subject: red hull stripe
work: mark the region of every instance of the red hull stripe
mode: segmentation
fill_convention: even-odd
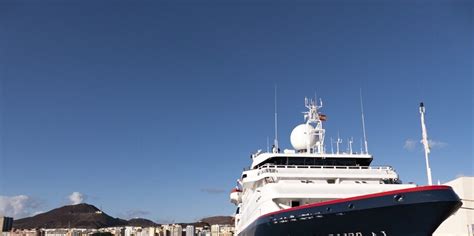
[[[370,194],[352,197],[339,199],[316,203],[299,206],[268,213],[259,217],[258,219],[277,214],[299,210],[309,208],[333,204],[342,203],[350,201],[360,200],[365,199],[379,197],[394,194],[400,194],[412,192],[416,192],[436,190],[444,190],[451,189],[451,187],[442,185],[436,185],[432,186],[425,186],[403,189],[389,191]]]

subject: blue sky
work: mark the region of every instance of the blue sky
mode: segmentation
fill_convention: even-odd
[[[249,165],[249,153],[266,148],[267,137],[273,140],[273,86],[278,85],[279,132],[281,145],[289,148],[289,135],[293,127],[302,122],[303,98],[317,93],[324,103],[323,113],[328,114],[327,137],[355,137],[357,150],[361,136],[359,90],[363,93],[370,153],[375,156],[374,165],[394,165],[405,182],[426,183],[423,154],[418,141],[421,137],[418,103],[424,100],[427,110],[428,136],[435,141],[431,157],[434,180],[444,182],[461,175],[473,175],[473,32],[473,1],[454,0],[450,1],[367,1],[356,4],[348,1],[158,1],[125,2],[97,1],[3,1],[0,5],[0,139],[0,211],[22,216],[68,204],[70,193],[77,192],[87,202],[97,205],[111,215],[122,217],[142,216],[159,222],[192,221],[205,216],[233,214],[234,209],[228,199],[228,192],[234,185],[243,167]],[[11,201],[21,199],[21,208],[13,208]]]

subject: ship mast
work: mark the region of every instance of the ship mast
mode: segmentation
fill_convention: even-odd
[[[307,130],[308,140],[306,150],[307,153],[311,153],[312,148],[313,148],[313,152],[318,153],[324,153],[324,141],[325,131],[322,125],[322,119],[324,115],[318,114],[318,109],[324,107],[320,98],[319,106],[315,100],[309,100],[305,97],[305,107],[308,108],[308,112],[304,112],[307,126]],[[310,142],[309,141],[312,135],[317,136],[317,141],[314,148],[310,146]],[[309,129],[311,127],[310,124],[316,124],[314,129],[311,133]]]
[[[429,157],[430,149],[428,140],[426,127],[425,122],[424,113],[425,115],[425,108],[423,102],[420,103],[419,111],[421,115],[421,121],[422,135],[422,139],[421,141],[424,147],[425,158],[426,164],[427,175],[428,181],[428,185],[432,185],[432,177],[431,170],[429,162]]]
[[[365,122],[364,110],[362,98],[362,91],[360,88],[360,99],[361,117],[363,133],[364,140],[365,154],[368,154],[368,145],[366,133]]]
[[[274,91],[274,133],[275,131],[274,138],[274,149],[278,152],[279,147],[278,140],[278,123],[277,116],[278,118],[277,109],[277,87],[275,84]]]

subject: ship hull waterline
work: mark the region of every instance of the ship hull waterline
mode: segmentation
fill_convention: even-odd
[[[237,235],[242,236],[339,236],[410,235],[423,236],[432,234],[442,222],[457,210],[462,204],[459,198],[450,186],[424,186],[419,187],[378,193],[306,205],[301,206],[270,213],[260,217]]]

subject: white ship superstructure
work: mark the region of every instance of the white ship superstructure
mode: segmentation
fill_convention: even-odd
[[[336,152],[326,152],[325,145],[325,130],[323,126],[326,116],[318,112],[322,107],[322,103],[317,104],[316,101],[305,99],[305,104],[308,109],[304,114],[305,123],[296,126],[292,132],[290,138],[293,149],[286,149],[280,152],[279,147],[275,145],[271,152],[258,152],[252,155],[252,163],[248,170],[243,171],[236,188],[231,192],[231,202],[237,206],[235,217],[236,233],[242,235],[252,235],[258,233],[242,233],[255,226],[250,226],[264,216],[270,216],[269,222],[280,223],[323,217],[322,212],[309,212],[299,215],[290,215],[276,219],[276,212],[285,212],[294,209],[300,209],[320,203],[338,199],[344,199],[363,195],[417,187],[413,184],[402,184],[396,171],[391,166],[370,166],[373,156],[367,152],[367,147],[365,143],[365,150],[357,153],[352,150],[352,142],[349,143],[348,151],[344,152],[340,151],[338,138]],[[351,210],[351,204],[347,207]],[[331,211],[328,206],[327,212]]]

